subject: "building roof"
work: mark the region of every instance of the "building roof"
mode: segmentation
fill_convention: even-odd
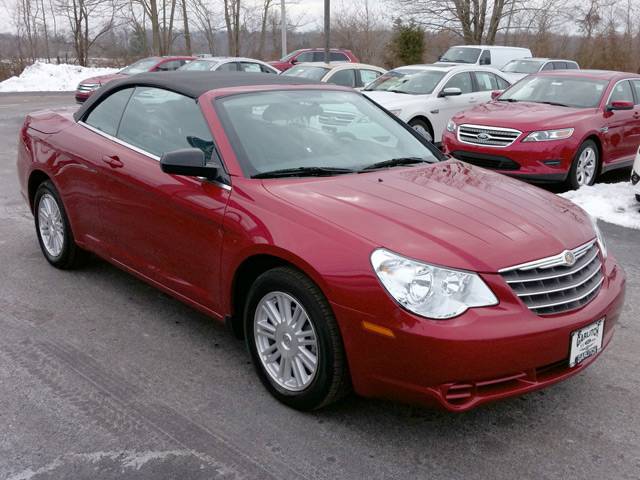
[[[178,93],[193,98],[197,98],[208,91],[217,89],[240,86],[277,85],[298,85],[302,84],[319,85],[326,85],[315,81],[297,77],[275,75],[268,73],[227,72],[195,71],[173,71],[165,72],[142,73],[118,80],[111,81],[91,96],[74,115],[76,121],[104,97],[117,90],[132,86],[143,86],[160,88]]]

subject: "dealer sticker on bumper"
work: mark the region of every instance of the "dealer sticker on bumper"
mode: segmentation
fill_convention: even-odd
[[[586,359],[594,355],[600,351],[602,347],[604,327],[604,318],[571,333],[571,344],[569,362],[569,368],[579,364]]]

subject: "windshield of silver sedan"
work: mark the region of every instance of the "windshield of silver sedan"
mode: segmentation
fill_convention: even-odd
[[[218,99],[214,104],[220,116],[245,175],[249,177],[306,176],[334,175],[427,162],[438,162],[440,157],[420,139],[390,115],[356,92],[318,90],[287,90],[240,94]]]
[[[384,91],[417,95],[426,94],[431,94],[444,76],[446,72],[442,70],[427,70],[404,68],[400,68],[383,74],[367,86],[364,90],[369,91]]]
[[[544,75],[525,78],[504,92],[498,99],[499,101],[516,102],[530,102],[577,108],[594,108],[598,105],[609,81],[575,77],[557,77]]]

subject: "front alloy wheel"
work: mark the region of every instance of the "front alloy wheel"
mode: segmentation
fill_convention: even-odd
[[[345,353],[339,328],[328,301],[314,282],[300,271],[290,267],[277,267],[260,275],[251,286],[243,313],[246,342],[259,378],[272,395],[285,404],[300,410],[313,410],[336,401],[349,391],[350,383]]]
[[[313,380],[317,371],[318,355],[318,345],[314,327],[304,307],[293,297],[283,292],[270,292],[261,299],[257,306],[254,318],[254,336],[259,357],[263,367],[272,380],[284,389],[291,392],[303,391]]]
[[[587,140],[579,148],[573,163],[567,180],[571,188],[577,189],[583,186],[588,186],[594,184],[598,173],[599,157],[597,146],[592,140]]]

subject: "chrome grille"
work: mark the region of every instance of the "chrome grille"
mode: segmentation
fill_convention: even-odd
[[[539,315],[549,315],[574,310],[587,304],[596,296],[604,280],[598,246],[595,240],[574,249],[563,252],[555,256],[500,270],[502,276],[515,293],[527,306],[530,310]]]
[[[355,114],[350,113],[338,112],[325,111],[319,115],[319,122],[324,125],[341,126],[346,126],[352,123],[356,118]]]
[[[520,136],[522,132],[512,129],[496,127],[489,127],[474,125],[463,124],[458,127],[458,140],[464,143],[498,147],[505,147],[509,146]]]
[[[100,84],[80,84],[77,89],[78,91],[85,92],[90,92],[100,87]]]

